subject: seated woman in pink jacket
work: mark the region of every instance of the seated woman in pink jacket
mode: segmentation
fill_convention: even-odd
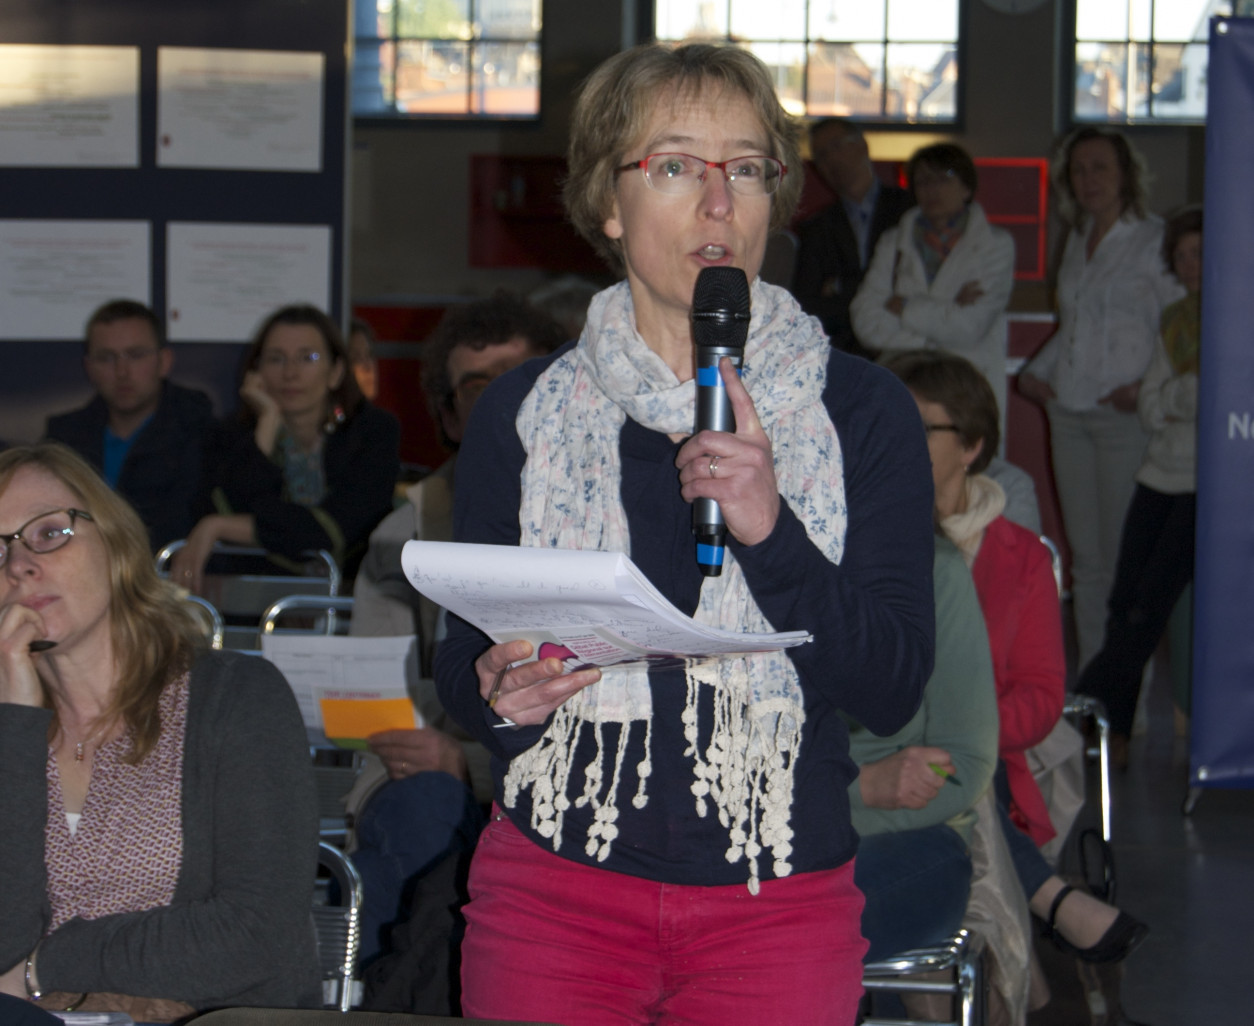
[[[1143,939],[1149,928],[1134,918],[1067,884],[1055,874],[1037,847],[1055,835],[1045,803],[1024,755],[1048,735],[1062,713],[1066,672],[1058,596],[1049,553],[1035,535],[1001,516],[1006,499],[999,485],[981,473],[999,446],[999,411],[990,385],[970,362],[952,354],[921,350],[894,355],[887,363],[912,392],[922,416],[932,462],[937,520],[942,530],[962,552],[971,570],[989,636],[1000,720],[999,765],[993,782],[1008,844],[1031,911],[1045,921],[1058,944],[1087,962],[1121,961]]]

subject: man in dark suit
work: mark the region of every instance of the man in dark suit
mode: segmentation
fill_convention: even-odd
[[[907,190],[880,183],[871,164],[867,144],[858,126],[842,118],[828,118],[812,124],[809,133],[812,160],[824,181],[837,195],[837,201],[799,227],[799,247],[792,291],[804,309],[820,319],[834,346],[849,352],[866,355],[851,329],[849,306],[882,233],[894,226],[914,201]]]
[[[87,324],[83,367],[97,394],[84,408],[48,418],[46,438],[69,445],[101,472],[107,483],[131,503],[148,529],[154,551],[172,540],[184,538],[193,524],[190,508],[200,481],[203,444],[213,415],[210,400],[203,392],[180,387],[166,380],[174,361],[173,351],[164,339],[159,320],[146,305],[130,300],[113,300],[93,313]]]

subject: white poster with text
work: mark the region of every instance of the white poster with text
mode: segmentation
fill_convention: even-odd
[[[124,46],[72,46],[0,44],[0,166],[65,167],[139,167],[139,48]]]
[[[156,160],[159,167],[174,167],[296,172],[319,172],[322,167],[322,119],[325,57],[320,53],[163,47],[158,50],[158,112]]]
[[[332,234],[330,226],[199,223],[171,222],[167,228],[167,329],[171,341],[241,342],[249,340],[260,322],[278,307],[294,303],[309,303],[324,311],[330,311]]]
[[[148,221],[0,220],[0,340],[81,340],[86,322],[94,310],[107,301],[120,298],[151,302],[150,249],[151,227]]]

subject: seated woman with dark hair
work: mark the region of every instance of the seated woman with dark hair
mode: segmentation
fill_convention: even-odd
[[[156,577],[143,524],[85,462],[61,445],[47,444],[0,454],[0,862],[0,993],[29,999],[51,1009],[124,1010],[139,1022],[167,1022],[199,1009],[231,1005],[319,1007],[320,990],[309,907],[317,844],[316,799],[304,730],[291,690],[273,666],[259,659],[204,650],[194,617],[170,585]]]
[[[991,783],[997,760],[998,722],[994,680],[985,626],[970,574],[957,550],[946,538],[937,537],[933,576],[936,616],[936,659],[918,712],[902,730],[883,738],[856,724],[850,726],[850,753],[861,772],[849,789],[852,822],[860,837],[854,880],[866,897],[861,928],[870,945],[865,960],[873,961],[952,938],[966,912],[972,876],[971,835],[976,816],[973,807]]]
[[[1045,739],[1061,716],[1066,674],[1059,603],[1050,554],[1037,537],[1001,516],[1006,501],[1000,486],[982,473],[999,444],[999,411],[990,385],[969,361],[945,352],[917,351],[897,354],[885,362],[913,394],[924,423],[932,462],[936,516],[942,531],[959,549],[970,566],[987,627],[995,677],[1000,725],[1000,761],[995,782],[1006,838],[1031,911],[1046,921],[1055,939],[1086,962],[1120,961],[1145,937],[1147,927],[1125,913],[1063,883],[1037,849],[1054,835],[1046,804],[1026,760],[1025,752]]]
[[[221,424],[211,435],[206,448],[198,522],[171,562],[171,580],[195,592],[202,591],[204,568],[216,542],[261,547],[276,556],[296,561],[308,550],[327,549],[349,576],[364,552],[370,531],[392,508],[392,495],[399,472],[399,425],[394,417],[362,399],[342,336],[332,320],[313,306],[284,306],[266,319],[254,338],[241,391],[244,402],[239,425]]]

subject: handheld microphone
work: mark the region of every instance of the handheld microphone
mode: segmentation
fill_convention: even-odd
[[[750,296],[748,280],[742,268],[720,266],[701,269],[695,286],[692,311],[693,335],[696,348],[696,397],[695,432],[706,430],[732,432],[736,429],[734,415],[718,368],[722,357],[730,358],[738,374],[742,365],[750,318]],[[693,503],[693,532],[697,540],[697,563],[704,576],[717,576],[721,574],[724,555],[726,528],[719,506],[715,500],[700,498]]]

